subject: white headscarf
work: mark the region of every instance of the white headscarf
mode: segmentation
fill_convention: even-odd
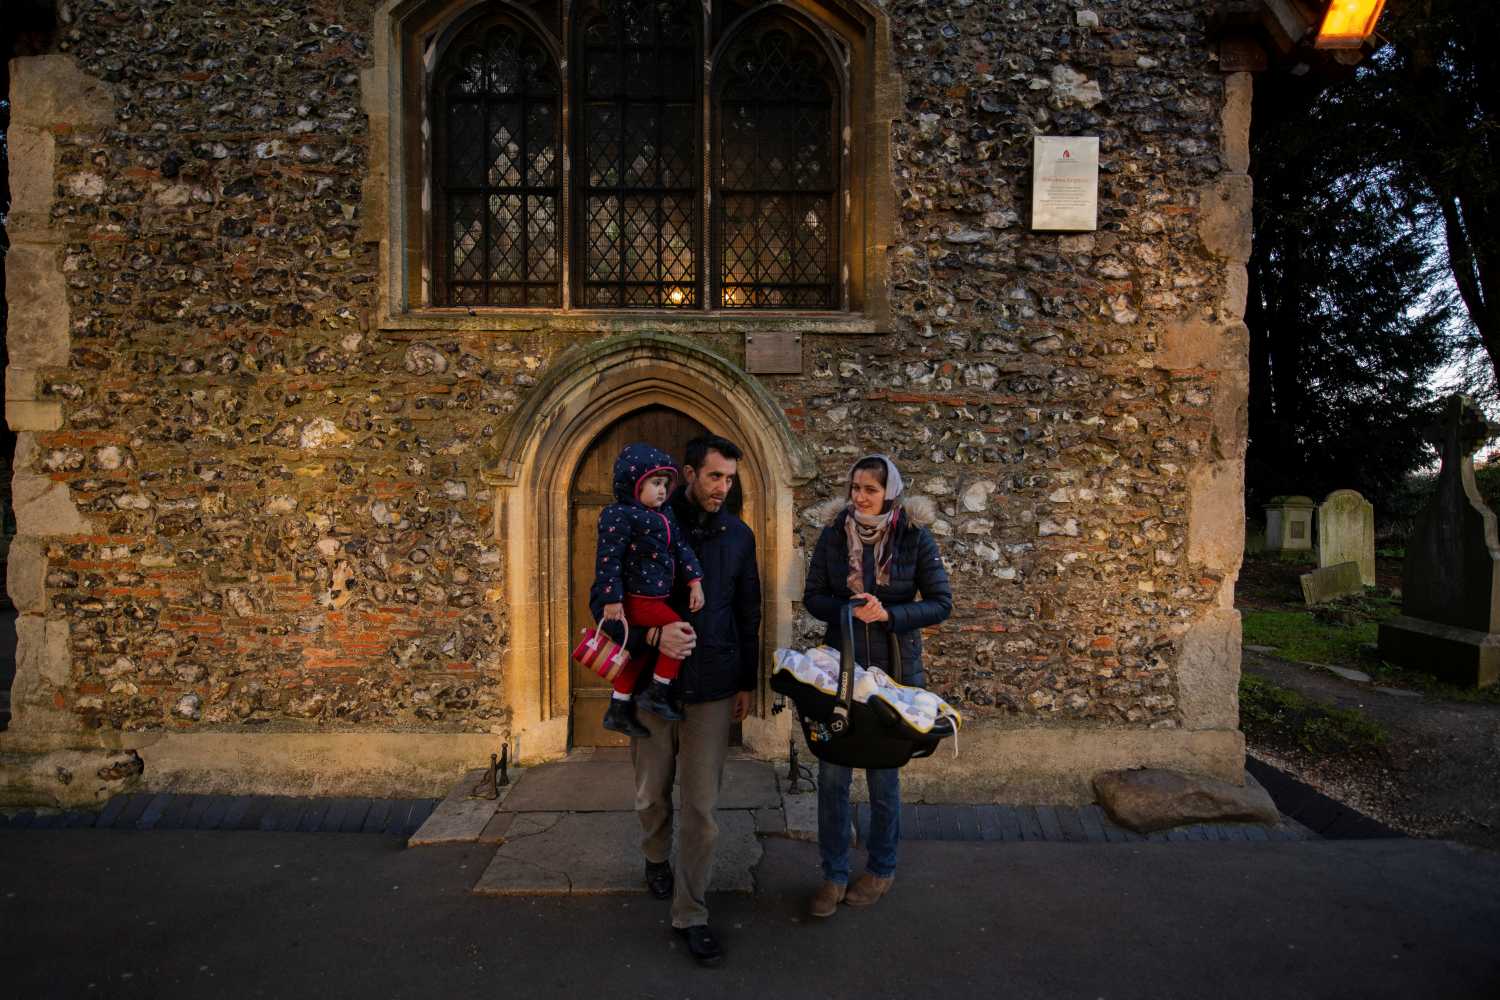
[[[863,574],[863,550],[867,547],[873,548],[876,568],[876,586],[889,585],[891,559],[894,554],[890,546],[890,528],[897,515],[895,500],[903,490],[903,483],[900,473],[888,455],[874,454],[860,459],[852,466],[849,475],[850,483],[859,464],[869,459],[880,459],[886,466],[885,502],[883,513],[873,516],[860,514],[850,502],[845,523],[846,537],[849,551],[847,583],[853,593],[864,591]]]
[[[848,476],[848,481],[852,482],[854,473],[859,464],[871,459],[877,459],[883,462],[886,468],[885,499],[888,505],[902,493],[904,485],[902,477],[894,462],[888,455],[881,453],[876,453],[862,457],[851,466]]]

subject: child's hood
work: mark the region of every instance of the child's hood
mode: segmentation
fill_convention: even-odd
[[[613,478],[613,492],[617,501],[624,504],[636,503],[637,492],[640,482],[654,473],[669,472],[675,482],[678,476],[677,466],[669,454],[644,443],[635,443],[625,447],[615,462]]]

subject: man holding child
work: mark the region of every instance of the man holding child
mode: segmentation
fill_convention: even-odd
[[[761,591],[752,530],[739,519],[738,447],[722,437],[706,435],[689,442],[683,455],[682,482],[666,503],[701,566],[702,609],[691,610],[686,579],[676,583],[668,602],[682,619],[656,628],[630,630],[629,645],[633,655],[655,647],[664,658],[681,661],[671,691],[680,704],[680,720],[650,710],[636,716],[645,732],[632,738],[631,744],[647,886],[658,899],[672,898],[672,924],[700,965],[718,965],[724,952],[709,927],[706,900],[718,830],[715,815],[732,727],[748,714],[757,682],[761,619]],[[681,789],[681,818],[676,871],[671,864],[674,778]],[[604,603],[595,595],[590,608],[597,621],[603,617]],[[618,641],[621,637],[616,625],[605,626]],[[649,683],[653,674],[642,670],[641,681]]]

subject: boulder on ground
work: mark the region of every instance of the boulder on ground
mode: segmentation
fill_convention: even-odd
[[[1141,768],[1103,772],[1092,780],[1099,803],[1115,822],[1137,832],[1148,833],[1184,824],[1230,822],[1279,823],[1279,813],[1267,792],[1247,773],[1244,787],[1217,780],[1196,777],[1165,769]]]

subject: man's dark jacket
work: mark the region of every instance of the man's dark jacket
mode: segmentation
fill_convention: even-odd
[[[689,614],[686,584],[675,587],[670,604],[694,628],[698,642],[692,655],[682,663],[675,685],[680,699],[688,704],[715,701],[758,687],[762,602],[753,532],[739,517],[743,497],[737,483],[719,512],[706,513],[688,498],[685,488],[679,487],[668,501],[703,569],[704,606],[697,614]],[[634,654],[645,650],[644,630],[631,630],[629,647]],[[606,623],[606,632],[619,641],[618,625]],[[642,669],[638,687],[650,680],[650,669]],[[590,602],[596,621],[601,616],[602,604]]]

